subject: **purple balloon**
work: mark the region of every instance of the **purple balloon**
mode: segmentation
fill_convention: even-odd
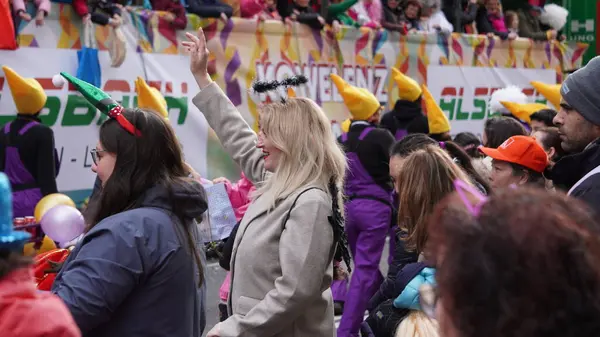
[[[65,205],[57,205],[48,210],[42,217],[40,225],[45,234],[54,241],[61,243],[70,241],[82,234],[85,228],[85,224],[84,219],[79,210],[71,206]]]

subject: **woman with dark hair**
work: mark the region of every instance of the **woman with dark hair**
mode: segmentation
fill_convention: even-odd
[[[465,190],[453,195],[438,205],[429,221],[430,234],[429,245],[433,262],[437,267],[437,286],[421,288],[421,307],[431,316],[435,316],[440,324],[440,333],[445,336],[464,337],[538,337],[561,336],[593,337],[600,336],[600,267],[600,221],[582,202],[564,195],[525,187],[517,189],[503,189],[488,199]]]
[[[46,292],[40,292],[36,288],[31,268],[31,259],[23,256],[23,248],[31,236],[27,231],[13,231],[13,219],[11,185],[9,179],[4,173],[0,173],[0,327],[3,336],[36,337],[77,337],[82,336],[80,332],[64,304],[55,296]]]
[[[457,144],[450,141],[445,141],[439,142],[424,134],[410,134],[393,145],[391,151],[390,168],[394,165],[400,165],[404,158],[411,153],[415,151],[423,148],[429,145],[434,145],[442,147],[450,156],[469,176],[474,185],[483,193],[486,194],[490,192],[491,188],[489,184],[474,167],[468,154],[459,146]]]
[[[453,142],[461,146],[464,151],[472,158],[481,158],[482,156],[481,152],[477,148],[482,145],[482,144],[479,138],[474,134],[470,132],[461,132],[454,137]]]
[[[493,148],[497,148],[509,138],[513,136],[520,135],[526,136],[528,133],[518,120],[512,118],[501,116],[499,117],[494,117],[490,118],[485,121],[483,137],[482,136],[483,146]]]
[[[548,156],[549,164],[551,166],[567,154],[562,148],[561,144],[562,142],[558,128],[554,127],[543,127],[545,128],[540,128],[533,132],[532,135],[545,150]]]
[[[181,147],[170,124],[156,113],[137,109],[125,109],[99,89],[68,74],[60,73],[70,82],[98,109],[110,117],[100,126],[98,146],[91,151],[93,162],[92,169],[101,181],[102,188],[89,206],[88,227],[84,236],[71,253],[57,277],[52,289],[67,305],[83,334],[89,336],[201,336],[205,325],[204,300],[205,294],[202,244],[195,218],[200,217],[207,209],[206,195],[201,185],[191,178],[184,162]]]

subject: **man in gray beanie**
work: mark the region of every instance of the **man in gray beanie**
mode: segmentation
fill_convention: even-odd
[[[554,185],[568,190],[569,195],[579,198],[585,201],[600,214],[600,135],[600,93],[597,89],[597,84],[600,79],[600,57],[595,57],[584,67],[571,74],[564,82],[561,87],[562,100],[560,109],[553,122],[559,129],[562,148],[570,154],[557,162],[547,176],[553,180]]]

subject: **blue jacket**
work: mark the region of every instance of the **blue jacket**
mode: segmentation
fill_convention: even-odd
[[[398,308],[416,310],[421,310],[419,289],[424,284],[431,284],[435,286],[435,269],[427,266],[423,263],[415,263],[406,266],[401,273],[404,272],[404,277],[398,276],[396,286],[397,290],[399,290],[399,294],[393,302],[394,307]],[[408,283],[405,282],[408,278]],[[413,276],[412,279],[408,277]]]
[[[120,336],[135,337],[198,337],[202,335],[205,325],[205,312],[204,308],[205,286],[198,287],[199,275],[194,258],[185,242],[183,226],[171,216],[167,188],[157,185],[147,191],[138,203],[138,207],[106,218],[91,229],[71,253],[55,281],[52,291],[64,301],[85,337],[99,336],[114,337]],[[203,260],[204,254],[198,228],[193,219],[199,217],[207,208],[205,193],[199,184],[173,186],[173,197],[185,213]]]

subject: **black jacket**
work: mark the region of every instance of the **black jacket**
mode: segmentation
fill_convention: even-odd
[[[384,114],[381,120],[381,126],[389,131],[393,135],[395,135],[397,130],[401,129],[408,130],[411,123],[417,119],[424,117],[421,107],[421,99],[416,100],[418,101],[413,102],[405,100],[397,100],[392,110]],[[426,129],[424,133],[428,133]]]
[[[461,33],[465,32],[464,26],[473,23],[476,19],[477,14],[478,10],[478,5],[470,2],[467,0],[443,0],[442,6],[442,10],[447,19],[454,27],[454,32]],[[457,3],[460,6],[456,6]]]
[[[43,196],[57,192],[56,178],[58,169],[53,131],[50,127],[42,124],[35,125],[22,136],[17,133],[27,124],[32,121],[40,122],[39,118],[32,116],[17,115],[17,118],[11,123],[9,135],[11,144],[17,148],[21,160],[26,168],[34,178]],[[0,140],[0,171],[5,171],[5,150],[8,139],[5,136],[2,128]]]
[[[554,166],[551,171],[546,171],[545,177],[552,180],[555,187],[567,191],[573,187],[576,183],[588,173],[600,165],[600,138],[589,145],[580,153],[566,156],[559,160]],[[591,176],[572,191],[571,196],[575,197],[584,201],[600,216],[600,174],[596,174]]]

